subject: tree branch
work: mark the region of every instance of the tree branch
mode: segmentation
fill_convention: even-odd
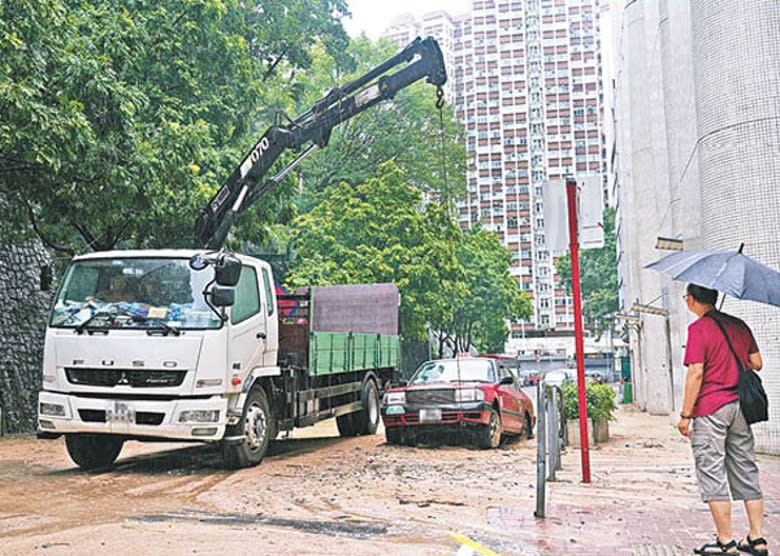
[[[59,252],[64,253],[72,257],[75,253],[72,249],[55,243],[46,236],[40,228],[31,205],[27,201],[25,204],[28,212],[30,223],[35,233],[42,243],[49,248]]]

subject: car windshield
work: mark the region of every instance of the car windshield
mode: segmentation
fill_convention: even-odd
[[[423,363],[408,384],[423,384],[435,382],[495,382],[495,372],[491,361],[471,359],[463,360],[440,360]]]
[[[49,323],[55,327],[76,328],[80,326],[108,328],[158,328],[162,327],[187,328],[219,328],[222,320],[206,305],[202,291],[215,275],[212,267],[199,271],[191,270],[187,259],[158,258],[111,258],[107,259],[88,259],[73,262],[67,270],[57,295]]]

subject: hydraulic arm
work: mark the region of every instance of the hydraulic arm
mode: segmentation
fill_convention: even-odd
[[[384,100],[392,98],[398,91],[423,78],[437,87],[439,108],[442,95],[441,88],[447,78],[442,54],[437,42],[430,37],[425,39],[417,38],[399,53],[351,83],[332,90],[310,109],[296,119],[285,124],[270,126],[198,216],[195,230],[198,247],[210,249],[221,249],[235,217],[273,189],[292,170],[315,150],[327,146],[332,128]],[[301,153],[296,159],[271,178],[263,181],[264,175],[286,149]],[[395,73],[387,74],[391,69],[403,64],[407,64]]]

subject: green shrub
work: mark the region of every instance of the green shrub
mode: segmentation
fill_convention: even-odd
[[[593,420],[615,420],[613,412],[617,407],[615,400],[616,393],[610,385],[606,384],[600,384],[593,382],[586,382],[586,407],[589,418]],[[563,394],[563,399],[565,415],[567,420],[575,420],[579,418],[577,385],[572,382],[567,382],[562,386]]]

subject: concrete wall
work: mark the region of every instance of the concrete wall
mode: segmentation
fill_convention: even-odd
[[[20,247],[0,246],[0,336],[0,404],[3,414],[3,432],[17,432],[34,431],[36,427],[37,394],[41,383],[41,365],[46,318],[51,297],[50,293],[40,291],[39,279],[41,266],[50,263],[50,257],[39,244],[30,244]]]

